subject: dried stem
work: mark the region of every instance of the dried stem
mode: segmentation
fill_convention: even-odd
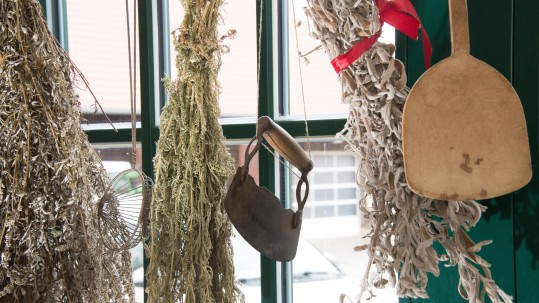
[[[244,300],[235,283],[231,241],[232,227],[226,216],[223,203],[226,192],[226,181],[234,172],[233,161],[226,147],[222,129],[218,121],[220,111],[218,103],[219,87],[217,75],[221,62],[220,58],[223,48],[217,34],[217,23],[222,0],[196,1],[183,0],[185,15],[180,29],[174,32],[174,41],[177,52],[176,63],[178,79],[165,81],[165,86],[169,94],[169,102],[164,108],[160,119],[162,132],[158,142],[155,163],[155,183],[152,200],[150,221],[151,243],[146,249],[151,260],[147,272],[148,282],[152,287],[148,289],[148,302],[217,302],[230,303]]]

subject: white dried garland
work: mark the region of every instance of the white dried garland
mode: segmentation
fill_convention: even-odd
[[[398,296],[429,298],[426,289],[429,273],[438,276],[440,260],[447,266],[458,266],[460,277],[458,289],[462,297],[473,303],[485,302],[485,294],[493,303],[512,302],[511,297],[498,287],[491,276],[488,263],[476,254],[482,247],[492,241],[483,241],[476,244],[467,236],[467,231],[478,222],[485,207],[474,201],[447,201],[433,200],[414,194],[407,186],[405,179],[402,152],[402,112],[409,90],[406,86],[406,77],[403,64],[394,58],[394,45],[377,42],[355,62],[339,74],[343,89],[343,102],[350,104],[350,114],[344,129],[338,136],[346,140],[349,149],[353,151],[360,161],[357,176],[357,183],[365,195],[360,202],[360,209],[370,223],[369,244],[356,247],[357,251],[366,250],[370,259],[357,300],[359,302],[364,291],[372,293],[373,287],[382,288],[388,284],[395,285]],[[378,9],[372,0],[308,0],[308,6],[305,10],[314,27],[312,35],[321,42],[330,58],[334,58],[348,50],[359,41],[380,31]],[[439,242],[446,253],[438,255],[433,247],[434,242]],[[371,273],[371,265],[375,265],[376,273]]]

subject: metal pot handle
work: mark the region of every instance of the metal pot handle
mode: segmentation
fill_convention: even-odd
[[[258,135],[254,137],[253,137],[249,143],[245,151],[245,162],[243,166],[242,173],[241,183],[243,184],[245,181],[247,177],[249,170],[249,165],[251,161],[254,156],[258,151],[260,148],[262,141],[262,135]],[[252,143],[257,139],[258,139],[257,143],[251,152],[248,151],[250,150]]]

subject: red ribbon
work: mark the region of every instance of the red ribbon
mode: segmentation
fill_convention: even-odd
[[[432,47],[426,31],[422,25],[415,9],[409,0],[375,0],[379,11],[380,23],[381,28],[385,22],[391,25],[412,39],[418,40],[418,30],[421,29],[425,65],[428,69],[430,66],[430,60],[432,53]],[[377,41],[381,34],[381,29],[379,32],[370,37],[363,39],[353,46],[349,51],[334,58],[331,62],[336,72],[339,73],[346,68],[356,60]]]

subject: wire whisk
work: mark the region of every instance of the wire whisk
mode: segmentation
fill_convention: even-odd
[[[127,27],[130,89],[132,145],[131,155],[132,159],[131,168],[120,173],[112,180],[104,196],[99,200],[98,209],[98,227],[101,234],[105,246],[112,251],[117,251],[126,250],[134,247],[143,240],[147,232],[152,188],[153,184],[152,180],[136,167],[136,64],[132,69],[132,63],[130,39],[129,11],[128,0],[126,0],[126,11]],[[134,10],[135,38],[136,36],[136,13],[137,1],[134,1]],[[136,61],[136,37],[134,40],[134,57]],[[133,70],[135,70],[135,75],[133,76]]]
[[[98,224],[99,230],[102,234],[105,246],[110,250],[114,251],[130,249],[136,246],[143,238],[148,226],[149,209],[151,197],[151,190],[153,183],[151,179],[138,170],[133,168],[122,172],[115,177],[110,184],[104,196],[100,199],[98,207],[98,213],[99,219]]]

